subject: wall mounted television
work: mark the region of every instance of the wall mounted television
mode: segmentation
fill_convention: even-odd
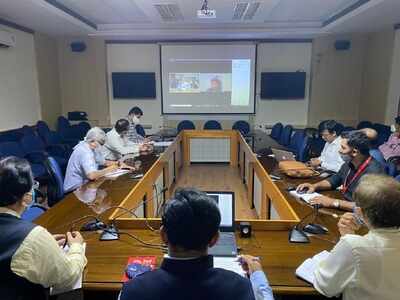
[[[113,98],[117,100],[122,99],[156,99],[156,81],[154,72],[113,72],[112,76]]]
[[[261,73],[261,93],[260,98],[267,100],[302,100],[305,98],[306,84],[306,72],[302,72],[265,72]]]

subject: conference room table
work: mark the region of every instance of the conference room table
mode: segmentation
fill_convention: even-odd
[[[261,258],[262,265],[275,294],[288,295],[317,295],[316,290],[308,283],[296,277],[295,270],[304,260],[324,250],[329,250],[333,247],[340,237],[337,227],[338,218],[345,212],[332,209],[320,209],[315,222],[328,228],[329,232],[324,235],[310,237],[310,243],[306,244],[289,243],[288,237],[289,231],[260,231],[254,230],[251,238],[240,238],[237,232],[237,242],[240,249],[240,253],[253,255]],[[88,262],[84,272],[83,283],[83,291],[95,296],[105,292],[117,295],[122,286],[122,280],[128,257],[135,256],[156,256],[158,266],[164,254],[160,249],[149,248],[133,239],[131,235],[139,238],[144,241],[155,244],[160,243],[159,232],[146,229],[125,229],[120,236],[119,240],[111,241],[99,241],[100,231],[82,232],[87,244],[86,251]],[[83,189],[94,189],[102,196],[91,202],[81,197],[76,193],[71,193],[41,216],[34,222],[54,233],[62,233],[73,230],[79,230],[82,225],[95,218],[102,220],[107,223],[110,216],[115,209],[141,179],[133,179],[131,174],[126,174],[114,179],[105,179],[87,184]],[[312,212],[313,208],[290,195],[287,189],[306,181],[315,182],[323,179],[318,177],[306,180],[294,179],[281,174],[274,159],[268,155],[270,147],[284,148],[262,131],[256,131],[251,135],[254,152],[261,153],[257,157],[267,172],[282,177],[275,182],[300,219]],[[160,156],[156,153],[149,153],[137,157],[142,163],[140,172],[146,174]],[[336,191],[329,191],[322,194],[342,199],[341,194]]]

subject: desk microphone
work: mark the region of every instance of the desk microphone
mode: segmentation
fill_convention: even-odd
[[[153,199],[157,198],[163,193],[169,189],[165,186],[164,188],[150,198],[145,200],[142,200],[140,204],[131,209],[129,209],[122,207],[115,207],[118,209],[124,210],[124,212],[114,217],[106,227],[100,237],[100,241],[107,241],[118,240],[119,238],[119,231],[117,227],[116,228],[115,220],[121,216],[127,213],[128,213],[136,217],[138,216],[134,213],[140,206],[141,206],[148,202],[152,201]],[[154,231],[154,230],[149,224],[147,218],[145,218],[145,221],[148,228]]]
[[[312,221],[313,222],[318,214],[318,211],[321,206],[320,204],[314,204],[316,205],[312,205],[314,210],[302,218],[298,224],[293,227],[289,233],[289,241],[292,243],[308,243],[310,242],[309,237],[304,233],[306,232],[314,234],[319,234],[328,232],[327,231],[327,229],[322,226],[318,224],[309,223],[305,226],[305,220],[311,216],[313,216]]]

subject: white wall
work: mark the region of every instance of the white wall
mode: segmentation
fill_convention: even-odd
[[[109,108],[107,94],[106,69],[106,54],[104,40],[91,38],[60,38],[57,43],[60,75],[60,87],[62,111],[65,116],[70,111],[87,111],[91,125],[106,126],[110,124],[109,113]],[[72,52],[69,45],[74,41],[83,41],[87,47],[84,52]]]
[[[302,126],[307,125],[309,104],[309,97],[310,93],[309,89],[311,74],[311,65],[312,43],[264,43],[258,45],[257,52],[257,73],[256,110],[255,125],[270,125],[279,122]],[[260,100],[260,81],[262,72],[291,72],[300,70],[307,73],[305,100],[298,100],[264,101]]]
[[[0,26],[0,30],[4,30],[10,32],[16,36],[16,46],[8,49],[0,48],[0,103],[1,107],[0,114],[0,130],[14,129],[22,126],[26,124],[31,125],[35,124],[41,117],[41,108],[39,99],[39,95],[34,38],[32,34],[9,28],[10,27]]]
[[[107,44],[107,68],[108,76],[109,98],[109,102],[112,125],[119,119],[125,117],[130,109],[135,106],[139,106],[143,110],[144,114],[141,120],[142,125],[146,126],[151,125],[151,129],[146,130],[146,133],[152,133],[157,132],[163,123],[161,115],[161,107],[160,58],[159,45],[155,44]],[[133,100],[125,99],[114,100],[112,89],[112,72],[156,72],[156,99],[131,99]]]
[[[56,39],[39,33],[35,33],[35,44],[37,64],[40,99],[42,114],[42,119],[47,122],[51,128],[55,129],[57,119],[62,113],[61,104],[60,83],[59,78],[60,74],[58,66],[57,41]]]
[[[360,120],[368,120],[373,122],[384,123],[386,111],[388,94],[389,83],[394,42],[394,31],[391,30],[370,34],[367,40],[365,60],[364,59],[363,79],[359,117]]]
[[[400,30],[396,30],[395,35],[392,60],[390,77],[387,102],[385,114],[385,124],[391,124],[394,122],[394,118],[398,115],[398,107],[400,100]]]
[[[328,119],[334,119],[347,125],[356,125],[358,121],[361,94],[363,69],[366,44],[366,37],[362,35],[328,36],[315,39],[313,45],[313,77],[309,116],[309,124],[314,126],[319,124],[320,121]],[[337,39],[347,39],[351,41],[351,49],[346,51],[338,51],[334,49],[334,44]]]

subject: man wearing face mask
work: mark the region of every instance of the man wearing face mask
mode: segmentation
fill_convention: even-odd
[[[340,146],[340,142],[341,138],[337,134],[337,129],[338,125],[333,119],[328,121],[324,122],[322,126],[321,135],[325,142],[326,142],[320,157],[311,159],[310,165],[314,167],[321,167],[327,170],[338,172],[341,167],[344,163],[339,153]]]
[[[116,123],[113,129],[107,133],[106,137],[106,141],[103,150],[104,155],[107,160],[113,160],[113,161],[121,159],[125,155],[130,154],[139,155],[139,152],[146,151],[147,148],[145,144],[139,144],[131,142],[128,138],[128,134],[130,126],[129,121],[125,119],[119,119]]]
[[[134,106],[129,112],[127,118],[129,121],[129,129],[127,135],[128,140],[132,142],[137,144],[145,142],[145,138],[138,134],[136,129],[136,125],[140,124],[140,119],[143,115],[143,111],[138,107]]]
[[[66,290],[71,289],[80,276],[87,262],[83,246],[84,241],[79,232],[69,232],[65,234],[51,235],[45,228],[23,220],[20,217],[26,208],[30,206],[32,199],[33,177],[29,163],[24,159],[13,157],[9,157],[0,161],[0,271],[1,275],[0,286],[1,299],[6,300],[18,299],[23,300],[33,299],[38,300],[47,299],[50,287],[60,290]],[[61,247],[66,241],[70,249],[65,253]]]
[[[119,165],[115,162],[105,160],[104,156],[102,152],[102,148],[105,143],[106,135],[103,130],[97,127],[93,127],[88,131],[84,140],[74,147],[74,150],[70,157],[67,167],[64,183],[64,188],[65,192],[72,191],[90,181],[96,180],[108,173],[117,169]],[[100,166],[105,166],[105,168],[99,169]]]
[[[297,192],[301,192],[312,193],[316,191],[331,190],[339,188],[341,192],[346,200],[335,199],[325,196],[316,197],[311,200],[311,204],[318,204],[324,207],[341,209],[351,211],[355,207],[352,198],[352,194],[358,185],[359,181],[364,175],[373,173],[378,174],[385,174],[384,170],[379,162],[378,162],[369,155],[370,145],[370,140],[365,133],[358,131],[350,131],[342,134],[342,138],[339,152],[344,162],[338,173],[325,180],[312,184],[308,183],[300,184],[297,188]]]

